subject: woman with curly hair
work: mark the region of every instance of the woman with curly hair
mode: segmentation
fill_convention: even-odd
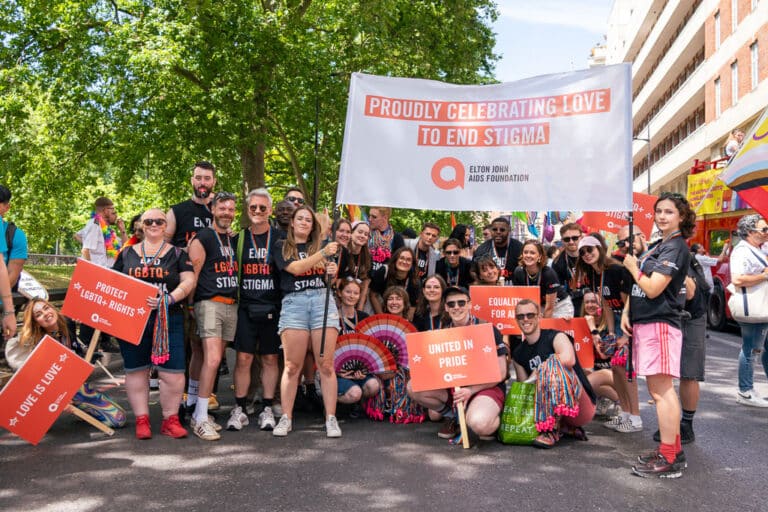
[[[395,251],[386,267],[381,268],[374,274],[371,284],[371,290],[377,293],[371,294],[371,301],[374,309],[378,314],[384,310],[384,305],[376,294],[382,295],[384,291],[393,286],[404,287],[408,297],[405,307],[406,313],[405,317],[410,320],[412,318],[414,309],[420,294],[420,284],[414,263],[416,259],[412,250],[406,247],[401,247]]]

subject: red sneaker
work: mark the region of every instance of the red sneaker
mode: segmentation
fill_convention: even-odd
[[[149,415],[142,415],[136,417],[136,438],[142,440],[151,439],[152,435],[149,419]]]
[[[180,422],[178,415],[173,415],[163,420],[161,427],[161,434],[174,438],[185,438],[188,434],[187,430],[183,428]]]

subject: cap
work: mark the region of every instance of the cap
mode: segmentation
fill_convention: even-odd
[[[463,294],[470,298],[468,290],[464,287],[460,286],[449,286],[443,293],[443,297],[444,299],[452,294]]]
[[[586,236],[581,239],[578,244],[578,250],[585,246],[598,247],[602,246],[601,242],[597,238],[593,236]]]

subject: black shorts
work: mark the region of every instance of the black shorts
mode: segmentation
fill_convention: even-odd
[[[261,311],[249,310],[249,304],[241,304],[238,310],[237,324],[235,338],[233,346],[236,351],[252,354],[269,355],[279,353],[280,341],[278,334],[279,311],[276,306],[273,313],[265,313],[263,308],[257,308]]]

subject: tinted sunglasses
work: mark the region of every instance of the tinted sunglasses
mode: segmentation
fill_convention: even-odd
[[[301,205],[305,204],[305,200],[304,199],[297,196],[287,196],[285,199],[289,201],[297,203]]]
[[[516,320],[520,321],[525,320],[531,320],[537,317],[539,313],[531,312],[527,312],[529,313],[525,313],[517,314],[515,316]]]
[[[579,249],[579,256],[583,256],[583,255],[588,253],[591,254],[596,248],[593,246],[586,246]]]
[[[352,276],[347,276],[346,279],[349,282],[354,282],[358,284],[362,284],[362,280],[361,280]]]
[[[582,237],[578,236],[573,236],[569,237],[562,237],[561,240],[566,243],[572,242],[576,242]]]
[[[248,210],[252,213],[256,213],[260,211],[260,212],[264,213],[268,210],[268,206],[264,205],[250,205]]]
[[[158,218],[147,218],[142,221],[143,225],[148,227],[153,225],[162,226],[166,224],[166,219]]]
[[[447,308],[464,307],[465,307],[468,302],[467,300],[458,300],[454,301],[448,301],[445,303]]]
[[[449,255],[456,255],[460,254],[460,251],[452,250],[454,251],[444,251],[444,254]]]

